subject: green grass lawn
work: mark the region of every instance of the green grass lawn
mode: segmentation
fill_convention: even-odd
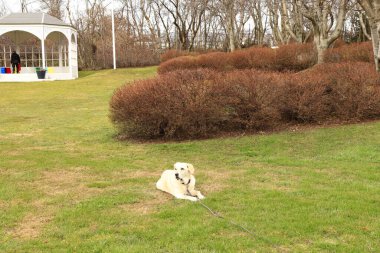
[[[380,122],[335,127],[283,132],[267,135],[257,135],[175,143],[150,143],[120,142],[115,139],[116,132],[108,118],[108,104],[114,89],[129,81],[154,76],[156,68],[148,68],[82,72],[78,80],[34,83],[0,83],[0,252],[235,252],[380,252]],[[239,228],[213,216],[198,203],[175,199],[155,189],[155,183],[164,169],[169,168],[177,161],[192,162],[196,169],[197,187],[208,198],[203,202],[224,216],[252,230],[256,236],[251,236]]]

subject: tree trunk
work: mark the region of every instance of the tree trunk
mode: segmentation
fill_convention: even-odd
[[[324,41],[320,41],[318,37],[316,42],[316,40],[315,39],[315,44],[317,51],[318,55],[317,64],[325,63],[324,62],[324,56],[325,52],[328,48],[329,46],[327,42],[328,41],[322,40]]]
[[[227,24],[227,28],[229,40],[229,44],[230,50],[231,52],[235,51],[236,47],[235,46],[235,31],[234,27],[235,23],[234,6],[234,5],[233,1],[229,1],[227,8],[228,15],[227,16],[228,19]]]
[[[235,43],[235,38],[233,29],[229,29],[229,41],[230,51],[232,52],[236,50]]]
[[[379,45],[380,41],[379,40],[379,35],[377,27],[379,27],[378,26],[374,21],[371,25],[371,33],[373,48],[375,65],[376,69],[376,71],[380,72],[379,65],[380,56]]]
[[[375,63],[376,71],[380,72],[380,52],[379,48],[380,38],[379,32],[380,26],[380,0],[358,0],[359,3],[365,11],[369,21],[371,29],[371,36],[373,45],[374,59]]]
[[[335,19],[331,10],[332,8],[332,4],[326,0],[322,0],[319,2],[312,2],[312,5],[308,5],[301,1],[302,0],[297,0],[298,4],[302,9],[302,14],[312,23],[314,36],[314,42],[318,52],[318,64],[324,62],[324,51],[341,35],[343,28],[348,0],[339,0],[339,4],[337,12]],[[336,20],[335,27],[333,21]],[[330,18],[332,21],[328,22]]]

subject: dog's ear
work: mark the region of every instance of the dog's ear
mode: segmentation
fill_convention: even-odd
[[[188,163],[187,166],[187,167],[191,174],[194,174],[195,171],[193,165]]]

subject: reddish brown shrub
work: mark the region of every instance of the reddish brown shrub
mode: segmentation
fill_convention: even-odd
[[[256,69],[276,71],[299,71],[312,67],[317,61],[317,53],[312,43],[300,44],[295,44],[284,45],[277,49],[255,47],[236,51],[232,53],[227,53],[217,52],[183,57],[178,57],[167,61],[160,64],[158,71],[161,74],[181,69],[185,69],[208,68],[220,71],[228,71],[238,69]],[[325,62],[346,62],[350,61],[361,62],[373,62],[373,57],[372,46],[369,41],[364,43],[354,43],[347,45],[338,42],[339,47],[328,49],[325,54]]]
[[[154,138],[160,137],[169,138],[183,138],[200,137],[209,131],[213,132],[220,120],[224,118],[223,111],[218,108],[221,102],[219,97],[214,96],[213,91],[214,82],[210,81],[216,79],[216,73],[206,70],[186,71],[173,72],[169,74],[160,76],[155,79],[136,82],[131,85],[126,85],[117,90],[114,95],[111,102],[111,120],[120,127],[121,131],[133,137]]]
[[[213,52],[206,54],[200,55],[196,57],[194,56],[184,56],[175,58],[167,61],[161,64],[158,69],[158,74],[162,74],[170,72],[177,70],[185,69],[190,70],[188,69],[206,68],[221,71],[233,70],[234,68],[229,57],[228,53],[220,52]]]
[[[200,53],[196,52],[192,52],[180,50],[172,49],[170,50],[168,50],[164,53],[160,55],[160,62],[162,63],[168,61],[168,60],[183,56],[196,56]]]
[[[159,68],[158,69],[158,73],[161,74],[171,72],[180,69],[193,69],[200,68],[198,58],[194,56],[182,56],[180,57],[174,58],[160,64]]]
[[[276,50],[274,49],[264,47],[262,48],[252,48],[242,51],[240,52],[242,52],[246,55],[244,59],[240,59],[246,61],[247,60],[249,64],[247,67],[248,68],[258,69],[271,70],[275,69],[274,63],[276,59]],[[237,56],[238,56],[239,51],[233,54]],[[240,61],[236,58],[236,62]]]
[[[186,56],[196,56],[204,54],[211,53],[215,52],[216,51],[211,49],[205,50],[201,50],[191,51],[181,50],[172,49],[168,50],[160,55],[160,62],[162,63],[169,60],[179,57]]]
[[[285,45],[280,47],[280,48],[275,50],[276,54],[275,59],[271,64],[276,65],[276,70],[280,71],[284,71],[289,70],[296,71],[303,70],[309,68],[314,65],[317,61],[317,54],[312,43],[302,44],[297,44],[293,44]]]
[[[131,85],[126,85],[116,90],[110,103],[111,119],[118,127],[121,133],[136,138],[168,138],[181,139],[207,137],[219,132],[228,131],[241,131],[266,128],[270,127],[271,118],[276,118],[276,114],[272,110],[270,106],[274,97],[272,93],[267,93],[261,87],[266,85],[266,81],[256,84],[251,82],[257,76],[255,71],[238,72],[232,73],[227,76],[211,70],[199,69],[194,71],[186,70],[173,72],[159,76],[155,79],[135,82]]]
[[[337,41],[336,39],[332,46],[332,48],[337,48],[347,45],[347,44],[342,38],[338,38]]]
[[[368,119],[380,119],[380,76],[369,63],[332,63],[316,66],[300,73],[291,73],[271,72],[255,70],[238,70],[227,72],[220,72],[204,69],[174,71],[149,80],[135,82],[131,85],[126,85],[115,91],[110,104],[111,110],[111,119],[119,128],[121,133],[130,137],[178,139],[208,137],[221,132],[233,132],[267,130],[277,128],[292,123],[319,123],[357,121]]]
[[[338,64],[328,64],[318,65],[311,69],[297,74],[293,74],[291,79],[288,79],[282,90],[283,94],[279,99],[279,111],[284,121],[292,121],[314,123],[323,123],[331,121],[358,121],[366,119],[380,118],[380,77],[371,64],[365,63],[340,63]]]
[[[226,128],[223,128],[224,131],[236,132],[237,131],[249,131],[266,130],[275,128],[280,119],[280,115],[274,106],[278,95],[277,88],[282,81],[282,75],[278,73],[253,70],[245,70],[241,71],[233,71],[221,76],[219,75],[220,80],[216,81],[220,84],[223,84],[223,89],[222,93],[225,98],[225,107],[228,112],[228,120],[225,124]]]
[[[346,62],[350,61],[359,62],[373,62],[373,51],[371,42],[365,42],[363,43],[354,43],[347,45],[343,45],[337,48],[332,48],[327,50],[325,54],[325,62]]]
[[[312,44],[292,44],[276,49],[261,47],[256,47],[242,50],[238,50],[232,53],[215,52],[192,57],[180,57],[169,60],[160,64],[158,71],[161,74],[180,69],[208,68],[220,71],[228,71],[238,69],[256,69],[278,71],[295,71],[305,69],[313,65],[316,61],[316,54]]]
[[[215,70],[222,71],[231,70],[235,68],[233,67],[228,53],[222,52],[214,52],[212,53],[204,54],[197,57],[197,67],[208,68]]]

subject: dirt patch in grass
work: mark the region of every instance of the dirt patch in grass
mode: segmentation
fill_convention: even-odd
[[[147,198],[143,199],[140,201],[128,204],[124,204],[119,207],[127,212],[131,212],[136,215],[148,215],[154,213],[158,211],[160,206],[168,202],[174,198],[169,194],[162,192],[158,190],[154,189],[149,193]]]
[[[25,132],[12,132],[2,136],[3,137],[5,137],[5,139],[9,139],[22,138],[26,138],[33,137],[41,133],[42,130],[40,129],[36,129],[31,131]]]
[[[66,170],[46,171],[42,173],[42,177],[38,180],[34,181],[34,184],[37,189],[41,191],[48,196],[53,197],[66,196],[70,196],[70,200],[80,200],[94,195],[102,191],[101,189],[88,187],[88,183],[95,181],[96,177],[91,175],[88,168],[84,167],[79,167]]]
[[[89,182],[96,179],[96,178],[89,173],[88,168],[81,167],[64,170],[46,171],[42,172],[39,178],[35,180],[28,186],[32,189],[36,189],[38,192],[43,193],[41,197],[30,204],[30,209],[33,210],[25,215],[22,219],[9,233],[11,237],[27,240],[38,237],[41,233],[46,224],[50,222],[58,211],[63,205],[67,205],[74,204],[102,192],[102,189],[86,187]],[[51,204],[63,197],[66,202],[61,205]]]
[[[16,137],[31,137],[35,135],[34,133],[10,133],[9,136]]]
[[[252,177],[252,181],[251,183],[252,189],[257,190],[271,190],[280,191],[291,192],[295,190],[295,185],[297,185],[299,181],[300,180],[298,176],[294,175],[277,173],[276,171],[268,171],[266,172]]]
[[[0,209],[3,210],[9,206],[9,203],[5,201],[1,200],[0,201]]]
[[[231,224],[229,224],[230,228],[229,230],[222,230],[216,233],[219,236],[224,238],[233,239],[245,237],[249,237],[252,236],[252,235],[243,230],[239,227],[235,225]]]
[[[196,189],[200,191],[207,197],[208,194],[213,194],[211,193],[218,192],[223,191],[223,190],[228,188],[231,184],[230,179],[234,177],[238,177],[242,175],[243,171],[236,171],[238,170],[230,171],[226,170],[222,171],[218,170],[208,170],[204,171],[203,170],[200,174],[201,177],[202,175],[202,179],[197,179],[196,188]]]
[[[10,233],[12,237],[16,238],[25,239],[25,240],[37,238],[40,234],[44,226],[50,222],[52,220],[53,216],[51,213],[47,213],[46,210],[42,213],[37,214],[29,214],[25,216],[22,220]]]
[[[139,179],[148,178],[150,182],[146,187],[140,190],[144,198],[138,201],[120,206],[123,209],[128,212],[132,212],[133,214],[142,215],[148,215],[157,212],[159,209],[160,205],[162,205],[173,199],[173,196],[167,193],[157,190],[155,185],[157,180],[159,180],[162,172],[161,171],[147,170],[139,170],[137,171],[124,171],[123,174],[124,177],[132,179]]]
[[[116,171],[112,173],[112,177],[122,177],[135,178],[133,179],[140,178],[157,178],[157,181],[161,175],[162,172],[155,170],[136,170],[124,169],[122,170]]]
[[[23,154],[23,153],[18,150],[12,150],[8,151],[2,152],[2,155],[11,156],[19,156]]]
[[[13,199],[8,201],[2,200],[0,200],[0,210],[4,211],[5,209],[14,207],[15,206],[19,205],[23,202],[22,201],[21,199]]]

